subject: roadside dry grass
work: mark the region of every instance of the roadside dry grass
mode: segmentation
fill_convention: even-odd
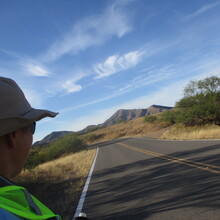
[[[202,139],[220,139],[220,126],[214,125],[199,126],[191,127],[187,127],[180,125],[176,125],[169,129],[170,130],[165,131],[161,137],[162,138],[166,139],[183,140]]]
[[[88,134],[84,135],[85,141],[86,139],[87,144],[91,144],[99,142],[104,141],[115,139],[122,137],[126,137],[133,136],[131,137],[138,136],[144,136],[153,138],[157,138],[161,136],[168,128],[168,125],[165,123],[148,123],[144,121],[144,118],[139,118],[134,120],[114,125],[95,131]]]
[[[191,127],[187,127],[183,125],[176,125],[170,126],[168,123],[160,122],[149,123],[144,121],[144,118],[139,118],[134,120],[114,125],[92,132],[88,134],[84,135],[85,141],[86,139],[87,144],[91,144],[100,142],[119,138],[124,137],[128,137],[141,136],[153,138],[170,139],[179,140],[202,139],[220,139],[220,126],[214,125],[197,126]]]
[[[34,195],[41,201],[57,214],[61,215],[64,220],[68,220],[72,219],[79,198],[86,178],[95,154],[95,150],[84,150],[84,151],[66,156],[53,161],[42,164],[37,167],[33,170],[29,171],[24,171],[14,180],[20,185],[25,187]]]

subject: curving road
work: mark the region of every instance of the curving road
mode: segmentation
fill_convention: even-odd
[[[92,177],[84,204],[83,211],[87,213],[89,219],[100,220],[132,219],[167,220],[188,220],[192,219],[201,220],[220,220],[220,141],[172,141],[156,140],[144,138],[127,138],[103,143],[98,146],[99,150]]]

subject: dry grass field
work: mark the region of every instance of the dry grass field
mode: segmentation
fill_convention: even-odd
[[[84,136],[87,143],[87,144],[91,144],[99,142],[104,141],[125,137],[143,136],[147,137],[156,138],[160,137],[168,128],[166,123],[146,123],[143,118],[140,118],[126,122],[124,122],[107,127],[90,133],[85,135]]]
[[[134,120],[110,126],[90,133],[85,135],[85,137],[87,144],[91,144],[103,141],[115,139],[123,137],[130,137],[139,136],[153,138],[169,139],[180,140],[203,139],[220,139],[220,126],[214,125],[197,126],[191,127],[186,127],[182,125],[176,124],[178,125],[169,126],[169,124],[160,122],[148,123],[144,121],[144,118],[139,118]]]
[[[34,169],[30,171],[23,171],[14,181],[25,187],[34,195],[56,213],[62,216],[63,220],[68,220],[72,219],[76,207],[86,178],[95,154],[95,150],[85,150],[78,153],[72,154],[40,165]]]
[[[175,126],[164,132],[161,138],[167,139],[182,140],[202,139],[220,139],[220,126],[214,125],[208,125],[200,127],[199,126],[191,127],[179,126],[181,125],[177,126]]]

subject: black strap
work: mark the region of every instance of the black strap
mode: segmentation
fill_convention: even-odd
[[[24,192],[26,199],[28,202],[30,207],[34,210],[37,215],[41,216],[42,214],[41,210],[40,209],[37,205],[32,198],[30,194],[27,190],[21,190]]]
[[[16,184],[12,182],[8,179],[2,176],[0,176],[0,187],[11,186],[12,185],[16,185]]]

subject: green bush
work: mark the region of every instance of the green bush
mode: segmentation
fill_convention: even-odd
[[[94,141],[103,137],[103,134],[98,134],[90,133],[85,136],[85,141],[89,141],[90,142]]]
[[[149,116],[145,116],[144,121],[150,123],[152,123],[156,121],[157,119],[157,117],[152,115],[147,115]]]
[[[168,122],[170,124],[174,124],[176,123],[177,113],[176,111],[171,110],[169,111],[165,111],[161,113],[159,119],[157,119],[161,122]]]
[[[42,163],[56,159],[65,154],[73,152],[77,152],[82,150],[86,148],[85,147],[84,141],[75,134],[70,134],[58,139],[52,143],[45,146],[40,146],[36,147],[31,151],[28,159],[25,166],[25,169],[32,169],[38,165]]]

